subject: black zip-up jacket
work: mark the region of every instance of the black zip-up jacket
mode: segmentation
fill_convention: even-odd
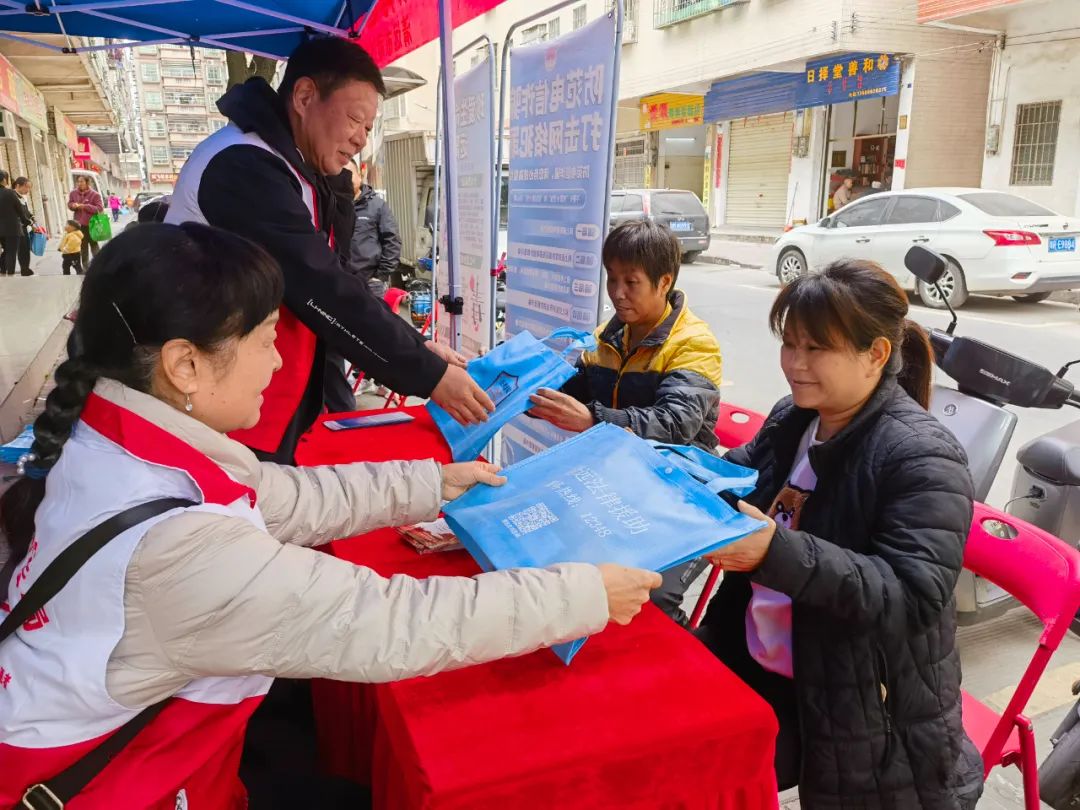
[[[367,281],[376,276],[386,279],[397,270],[401,253],[401,241],[398,224],[386,201],[379,197],[369,185],[364,184],[354,204],[355,228],[351,241],[351,249],[346,269]]]
[[[954,436],[888,377],[853,422],[837,436],[809,451],[818,482],[800,514],[800,531],[778,527],[763,564],[751,575],[726,573],[704,619],[711,632],[746,641],[745,618],[753,580],[792,598],[792,653],[802,752],[800,798],[806,810],[956,810],[961,796],[976,797],[983,782],[980,756],[964,731],[961,719],[961,665],[955,642],[956,614],[953,592],[963,561],[963,551],[972,516],[972,485],[964,453]],[[789,476],[800,440],[816,413],[795,407],[788,398],[778,404],[753,442],[726,455],[730,461],[760,470],[758,489],[746,500],[766,511]]]
[[[318,337],[318,346],[302,400],[274,458],[289,460],[300,436],[310,427],[322,408],[324,356],[327,346],[396,392],[428,398],[446,370],[446,362],[424,347],[425,340],[403,320],[394,316],[360,279],[342,270],[354,229],[350,179],[347,173],[328,179],[306,164],[295,143],[280,96],[262,79],[256,78],[234,87],[218,101],[218,109],[243,133],[253,133],[279,154],[238,141],[223,129],[209,137],[190,158],[184,170],[200,176],[181,179],[177,192],[185,182],[197,181],[197,208],[205,222],[244,236],[266,249],[279,262],[285,277],[285,305]],[[314,189],[320,219],[317,230],[302,197],[303,188],[281,158]],[[175,195],[168,221],[181,221],[192,212],[182,213],[181,205],[192,206]],[[335,236],[335,249],[328,245],[328,233]]]
[[[24,233],[29,226],[33,224],[33,219],[28,209],[20,197],[12,188],[0,187],[0,236],[14,237]]]

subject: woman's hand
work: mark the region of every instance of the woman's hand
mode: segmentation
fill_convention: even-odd
[[[492,486],[501,486],[506,482],[506,478],[498,475],[499,469],[496,465],[483,462],[469,462],[461,463],[442,465],[442,499],[447,500],[453,500],[462,495],[478,482]]]
[[[567,394],[549,389],[541,389],[530,398],[533,406],[529,412],[532,416],[542,419],[562,429],[574,432],[582,432],[594,426],[595,420],[587,406]]]
[[[607,595],[610,621],[626,626],[640,611],[642,606],[649,598],[651,591],[661,585],[662,581],[660,574],[640,569],[630,568],[616,564],[607,563],[598,565]]]
[[[764,521],[767,525],[756,532],[740,540],[723,547],[705,557],[711,563],[726,571],[739,572],[751,572],[759,567],[766,556],[776,530],[775,522],[755,507],[740,500],[738,506],[741,513],[757,520]]]

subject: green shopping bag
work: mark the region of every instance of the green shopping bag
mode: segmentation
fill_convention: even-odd
[[[90,239],[95,242],[102,242],[110,239],[112,235],[109,217],[103,213],[93,214],[88,223],[88,228]]]

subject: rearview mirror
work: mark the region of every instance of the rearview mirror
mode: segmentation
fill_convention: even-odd
[[[905,265],[909,271],[926,284],[932,287],[938,283],[947,269],[947,261],[937,253],[924,247],[917,245],[909,249],[905,257]]]

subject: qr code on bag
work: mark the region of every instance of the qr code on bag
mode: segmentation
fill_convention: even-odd
[[[510,530],[514,537],[520,537],[535,531],[559,521],[557,517],[544,503],[540,503],[510,515],[503,520],[503,524]]]

